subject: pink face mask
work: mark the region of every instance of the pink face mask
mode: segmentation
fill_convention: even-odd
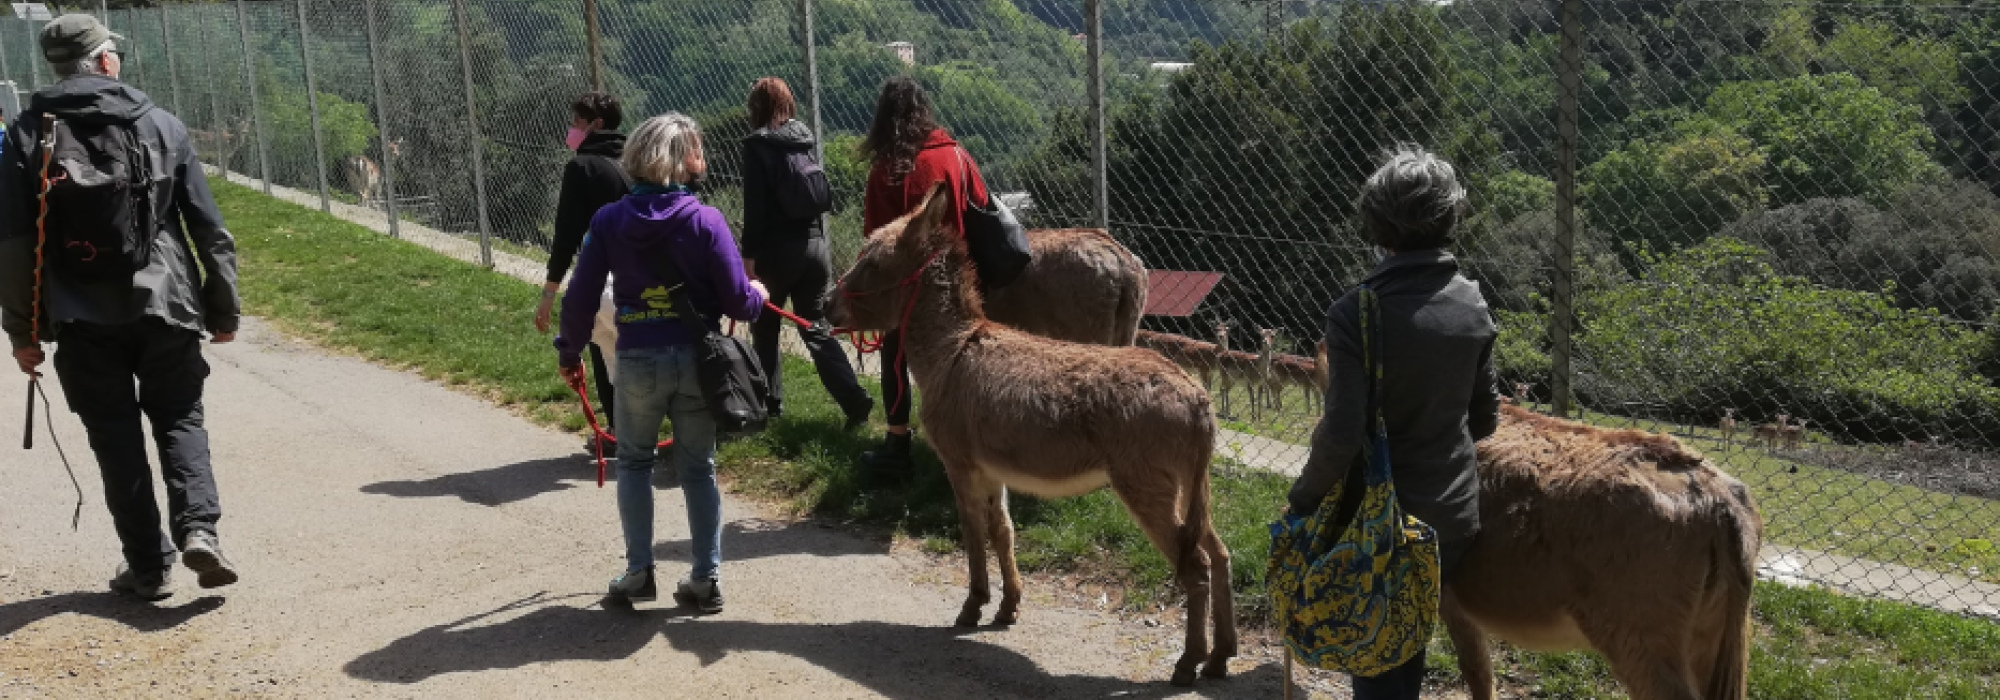
[[[588,135],[587,131],[573,127],[570,127],[566,133],[565,142],[568,148],[573,151],[580,147]]]

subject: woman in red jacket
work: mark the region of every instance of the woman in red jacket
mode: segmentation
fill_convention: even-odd
[[[935,123],[928,96],[913,78],[904,76],[891,77],[881,88],[871,129],[861,145],[863,155],[873,161],[863,205],[864,231],[872,232],[913,210],[933,185],[941,180],[947,184],[952,210],[946,219],[962,232],[964,207],[969,198],[975,206],[986,206],[989,194],[975,162],[946,131]],[[887,333],[880,352],[885,364],[881,373],[882,402],[887,408],[888,433],[883,448],[862,454],[863,474],[877,478],[907,474],[910,462],[910,404],[908,368],[900,362],[902,340],[899,330]]]

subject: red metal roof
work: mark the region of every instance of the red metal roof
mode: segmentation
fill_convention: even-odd
[[[1223,277],[1223,273],[1153,270],[1148,270],[1148,292],[1144,314],[1155,316],[1186,317],[1192,314]]]

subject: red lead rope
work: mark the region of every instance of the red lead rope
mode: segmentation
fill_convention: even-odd
[[[589,397],[587,386],[588,382],[587,372],[579,368],[579,381],[568,383],[578,397],[588,425],[594,435],[593,448],[598,466],[598,487],[603,488],[606,476],[606,461],[603,451],[603,445],[608,441],[615,442],[615,437],[606,432],[602,429]],[[673,440],[670,438],[657,443],[656,449],[664,449],[673,446]]]
[[[587,375],[579,373],[580,381],[568,383],[578,398],[588,425],[595,437],[594,444],[595,458],[598,464],[598,484],[600,488],[604,485],[607,468],[603,447],[604,442],[615,442],[615,437],[604,431],[601,427],[589,396]],[[876,352],[881,348],[883,334],[879,332],[872,333],[851,329],[835,328],[830,330],[830,335],[846,335],[858,352],[865,354]],[[765,307],[804,329],[811,328],[814,324],[767,301]],[[669,448],[674,442],[670,439],[658,442],[657,449]],[[903,320],[907,321],[910,310],[914,305],[914,294],[908,308],[904,311]],[[897,285],[898,288],[915,282],[916,275]],[[735,330],[735,323],[732,319],[728,332],[733,335]],[[902,360],[900,352],[896,362],[900,364]],[[902,397],[896,398],[899,405]]]

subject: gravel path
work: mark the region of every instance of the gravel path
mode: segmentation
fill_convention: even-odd
[[[814,523],[778,521],[734,498],[725,501],[726,614],[698,619],[655,604],[628,611],[602,609],[597,594],[621,565],[613,495],[597,488],[576,436],[542,429],[464,393],[286,339],[252,319],[238,344],[212,347],[208,405],[224,508],[223,541],[245,575],[243,584],[213,592],[197,590],[182,570],[179,595],[154,607],[103,592],[118,552],[82,432],[51,381],[57,427],[87,495],[81,532],[67,529],[74,496],[38,417],[36,450],[0,452],[0,549],[0,697],[552,697],[891,698],[1278,697],[1278,674],[1269,656],[1238,660],[1235,678],[1179,694],[1164,683],[1180,637],[1178,623],[1156,626],[1058,602],[1055,585],[1031,585],[1022,623],[1010,629],[954,630],[948,626],[961,595],[957,566]],[[679,494],[663,489],[658,528],[663,572],[680,573],[688,552]],[[9,441],[22,422],[19,383],[10,383],[0,413]]]

